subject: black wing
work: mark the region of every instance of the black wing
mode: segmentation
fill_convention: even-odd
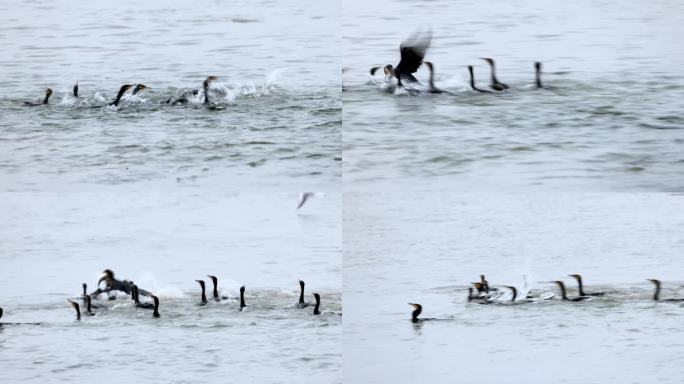
[[[400,44],[400,49],[401,59],[396,69],[399,74],[406,75],[415,73],[422,63],[427,50],[431,43],[432,34],[430,29],[417,32]]]

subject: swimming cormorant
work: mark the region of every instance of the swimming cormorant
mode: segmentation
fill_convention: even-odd
[[[446,92],[434,86],[434,67],[432,63],[425,60],[424,64],[428,69],[430,73],[429,75],[428,86],[428,92],[437,94]]]
[[[648,279],[648,281],[651,281],[655,286],[655,291],[653,296],[653,300],[655,301],[674,302],[680,302],[684,301],[684,299],[660,299],[661,284],[660,280],[654,279]]]
[[[123,95],[132,85],[128,84],[125,84],[121,86],[116,97],[114,101],[113,101],[108,105],[111,105],[118,106],[121,99]]]
[[[153,317],[155,318],[159,318],[160,316],[160,315],[158,311],[159,305],[159,301],[158,297],[154,295],[150,295],[150,296],[153,300],[154,304]]]
[[[473,68],[474,67],[470,65],[469,64],[468,69],[470,76],[470,85],[473,90],[482,93],[492,93],[491,91],[483,89],[476,87],[475,82]]]
[[[148,88],[148,87],[143,84],[136,84],[132,92],[132,95],[136,95],[139,92],[144,90]]]
[[[218,80],[218,76],[208,76],[203,83],[204,99],[204,104],[207,105],[209,104],[209,98],[208,96],[210,83],[216,80]]]
[[[588,293],[584,292],[583,287],[582,276],[578,274],[571,274],[570,277],[572,277],[577,280],[578,284],[578,291],[580,296],[602,296],[605,294],[602,292],[596,292]]]
[[[297,306],[297,308],[304,308],[310,306],[310,303],[306,303],[304,300],[304,296],[305,282],[301,280],[299,281],[300,289],[300,293],[299,300]]]
[[[320,295],[317,293],[313,293],[313,295],[315,299],[315,305],[313,313],[313,315],[319,315],[322,313],[319,311],[320,303]]]
[[[561,292],[562,298],[562,300],[576,302],[585,300],[589,298],[590,297],[584,296],[580,296],[572,298],[568,298],[566,293],[566,289],[563,282],[561,281],[554,281],[555,284],[557,284]]]
[[[244,296],[245,288],[244,284],[240,289],[240,311],[242,311],[246,306]]]
[[[217,281],[217,277],[212,275],[206,275],[212,280],[213,286],[213,298],[216,302],[217,301],[228,299],[228,297],[226,296],[220,296],[218,292],[217,285],[218,285]]]
[[[76,82],[72,89],[74,97],[78,98],[78,91],[79,89],[78,82]]]
[[[490,87],[495,90],[498,91],[502,91],[509,88],[506,84],[499,82],[496,76],[495,71],[495,63],[493,59],[489,58],[480,58],[483,60],[487,62],[490,66],[491,70],[491,74]]]
[[[418,316],[421,314],[422,310],[422,305],[414,303],[409,303],[410,306],[414,307],[414,311],[412,311],[412,317],[411,322],[416,323],[426,320],[431,320],[429,319],[420,319]]]
[[[201,296],[201,301],[200,305],[206,305],[208,301],[207,300],[205,292],[205,282],[202,280],[194,280],[199,283],[200,286],[202,291]]]
[[[137,285],[134,284],[132,288],[132,297],[134,301],[136,307],[146,309],[153,309],[154,307],[155,306],[151,303],[141,303],[139,299],[139,291]]]
[[[53,92],[51,88],[47,88],[46,90],[46,94],[44,98],[41,102],[28,101],[24,101],[24,105],[29,106],[37,106],[44,105],[48,104],[48,101]]]
[[[540,61],[539,63],[538,61],[534,63],[535,71],[536,88],[543,88],[541,80],[541,69],[542,65]]]
[[[67,300],[75,310],[76,312],[76,320],[81,320],[81,315],[80,308],[79,304],[69,299],[67,299]]]

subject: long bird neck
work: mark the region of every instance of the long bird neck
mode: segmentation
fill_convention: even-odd
[[[417,321],[418,320],[418,316],[421,314],[422,310],[422,308],[418,307],[412,313],[412,319],[413,321]]]
[[[538,88],[542,88],[541,75],[541,71],[539,67],[537,67],[535,71],[536,87]]]
[[[470,77],[470,85],[472,89],[476,90],[474,75],[472,68],[469,69]]]
[[[119,103],[121,98],[128,88],[124,86],[122,86],[119,91],[117,95],[113,104],[113,105],[118,106]]]
[[[498,83],[498,79],[496,78],[495,69],[495,65],[492,61],[492,63],[490,63],[491,69],[491,82],[492,84],[496,84]]]
[[[578,284],[578,288],[580,296],[585,296],[585,294],[583,290],[583,283],[581,277],[579,277],[577,278]]]
[[[159,310],[158,312],[159,306],[159,301],[157,300],[154,301],[153,317],[160,317]]]
[[[212,278],[213,288],[213,297],[214,299],[218,299],[219,297],[217,286],[217,281],[213,279]]]
[[[87,286],[85,283],[82,285],[83,291],[83,295],[84,297],[88,294],[86,292],[87,290]]]
[[[512,295],[511,302],[515,302],[515,301],[517,297],[517,289],[514,287],[511,288],[512,292]]]
[[[659,298],[661,287],[659,283],[656,283],[655,285],[655,289],[653,297],[654,302],[659,300]]]
[[[77,314],[76,319],[79,320],[81,319],[81,315],[80,306],[79,308],[78,304],[74,304],[76,305],[73,305],[75,309]]]
[[[562,298],[564,300],[568,300],[566,293],[565,286],[562,284],[558,284],[558,286],[561,292]]]
[[[203,89],[204,87],[204,104],[208,104],[209,103],[208,96],[208,84],[205,83]]]
[[[240,308],[242,308],[246,307],[244,296],[244,290],[241,290],[240,295]]]
[[[301,285],[300,288],[299,304],[304,304],[304,285]]]
[[[49,96],[50,98],[50,93],[46,93],[46,94],[42,102],[44,104],[48,104]]]
[[[207,301],[205,291],[205,286],[203,285],[201,286],[202,292],[201,297],[202,303],[206,303]]]
[[[315,304],[314,311],[313,313],[317,315],[318,314],[320,314],[319,308],[320,306],[320,299],[318,298],[316,298],[316,302]]]

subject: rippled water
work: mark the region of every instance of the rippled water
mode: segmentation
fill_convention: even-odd
[[[324,2],[286,5],[271,1],[198,4],[179,1],[165,2],[118,2],[116,7],[96,3],[79,5],[60,2],[9,2],[0,6],[5,21],[0,28],[4,53],[0,63],[3,120],[0,124],[0,170],[5,187],[30,189],[39,184],[78,182],[109,184],[214,176],[244,179],[246,185],[281,186],[285,184],[320,189],[341,178],[341,120],[339,52],[331,42],[338,41],[337,9]],[[198,103],[187,106],[169,106],[164,102],[183,88],[200,88],[207,75],[217,75],[231,96],[221,111],[209,111]],[[118,108],[90,108],[112,101],[121,83],[143,83],[151,88],[139,98]],[[42,99],[46,86],[55,90],[49,107],[24,108],[23,101]],[[78,80],[82,99],[76,102],[70,95],[71,87]],[[27,20],[46,20],[43,24]]]
[[[341,119],[339,50],[331,42],[338,41],[338,9],[325,2],[280,3],[275,1],[141,2],[128,1],[76,4],[66,1],[0,3],[2,54],[0,63],[0,203],[0,284],[4,323],[41,323],[0,326],[0,364],[3,382],[195,382],[332,383],[341,381],[341,197],[336,188],[341,176]],[[152,319],[150,311],[136,310],[125,297],[109,303],[95,316],[76,321],[66,299],[78,297],[82,281],[93,289],[103,268],[112,268],[120,279],[130,279],[161,297],[161,319]],[[217,275],[224,294],[237,297],[240,285],[246,285],[247,310],[239,313],[236,301],[199,307],[199,280],[209,274]],[[165,100],[188,89],[198,89],[209,74],[220,78],[212,87],[216,108],[206,108],[197,96],[187,105],[168,105]],[[315,291],[322,295],[322,316],[312,316],[313,308],[296,309],[300,278],[307,282],[307,302]],[[150,88],[134,97],[126,96],[118,108],[106,106],[122,84],[145,84]],[[55,90],[48,106],[24,107],[24,101],[41,99],[47,86]],[[325,192],[297,211],[298,193],[304,190]],[[77,100],[69,93],[76,80],[81,93]]]
[[[470,382],[582,383],[635,382],[677,383],[682,378],[682,304],[650,301],[654,287],[645,279],[655,277],[663,280],[663,298],[683,297],[681,271],[684,266],[681,256],[684,203],[682,196],[661,193],[603,194],[454,194],[417,188],[400,193],[384,191],[345,194],[344,217],[344,286],[345,327],[344,332],[345,382],[448,383],[457,381]],[[569,273],[583,273],[586,291],[604,291],[607,295],[578,303],[561,302],[557,299],[532,303],[490,305],[466,304],[467,285],[484,273],[492,286],[511,285],[523,290],[525,278],[534,293],[546,296],[557,293],[550,280],[565,280],[570,298],[578,294]],[[423,316],[445,320],[411,324],[409,301],[423,304]]]
[[[676,41],[684,32],[677,16],[684,10],[681,2],[668,1],[655,6],[636,1],[555,2],[458,2],[375,1],[371,3],[348,0],[343,10],[344,122],[344,179],[361,186],[379,180],[437,183],[462,190],[504,188],[514,189],[539,188],[587,190],[678,190],[683,187],[680,175],[684,169],[682,119],[684,80],[679,69],[684,63],[684,56]],[[454,94],[415,97],[386,91],[367,75],[369,67],[399,62],[398,45],[417,28],[431,26],[434,39],[425,59],[435,63],[436,85]],[[479,86],[487,87],[489,68],[479,57],[493,57],[497,62],[498,78],[512,87],[508,92],[484,96],[469,90],[466,65],[474,65]],[[535,90],[533,61],[543,61],[543,82],[551,89]],[[418,70],[418,79],[427,82],[427,69]]]
[[[118,185],[101,191],[52,193],[4,193],[0,208],[6,214],[0,228],[2,243],[0,283],[4,316],[0,322],[39,322],[43,324],[0,326],[0,364],[5,378],[13,382],[41,382],[59,380],[82,381],[102,374],[120,380],[184,382],[219,382],[230,376],[253,382],[339,382],[341,374],[341,264],[340,197],[331,193],[311,200],[297,212],[297,193],[227,193],[219,190],[184,188],[154,193],[136,194]],[[82,281],[93,290],[103,268],[112,268],[119,279],[129,279],[160,296],[161,319],[152,319],[150,311],[137,310],[126,297],[106,304],[110,308],[76,322],[66,299],[79,297]],[[246,285],[247,311],[240,313],[235,300],[199,308],[200,290],[194,279],[203,279],[211,286],[207,274],[217,274],[224,295],[237,298],[240,285]],[[299,292],[298,279],[306,280],[306,301],[313,302],[313,291],[322,295],[322,316],[312,316],[312,308],[295,309]]]

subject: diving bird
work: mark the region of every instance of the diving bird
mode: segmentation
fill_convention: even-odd
[[[205,282],[202,280],[194,280],[199,283],[200,286],[202,291],[201,296],[201,302],[199,305],[201,306],[206,305],[208,301],[207,300],[205,292]]]
[[[483,89],[478,88],[475,84],[475,81],[473,67],[474,66],[470,65],[469,64],[468,69],[470,76],[470,85],[473,90],[482,93],[492,93],[491,91]]]
[[[584,292],[583,287],[583,285],[582,276],[578,274],[572,274],[568,276],[575,278],[574,279],[578,281],[578,291],[580,296],[602,296],[605,294],[602,292],[598,292],[588,293]]]
[[[423,31],[418,31],[405,40],[400,45],[400,54],[401,58],[395,69],[391,64],[384,67],[385,73],[394,76],[398,81],[398,86],[402,87],[402,81],[413,83],[418,81],[413,75],[423,62],[427,49],[430,47],[432,34],[430,29]],[[370,70],[371,76],[381,67],[375,67]]]
[[[653,299],[654,301],[675,302],[680,302],[684,301],[684,299],[672,299],[674,298],[666,299],[660,299],[661,283],[661,281],[657,279],[647,279],[647,280],[652,282],[655,286],[655,290],[653,295]]]
[[[538,61],[534,63],[535,71],[535,78],[536,88],[543,88],[542,82],[541,79],[541,73],[542,63]]]
[[[304,300],[304,294],[305,282],[301,280],[299,280],[300,289],[300,293],[299,300],[297,306],[297,308],[304,308],[310,306],[310,303],[306,303]]]
[[[554,282],[559,288],[561,292],[562,300],[567,301],[576,302],[585,300],[590,298],[587,296],[580,296],[572,298],[568,298],[566,293],[566,289],[563,282],[561,281],[554,281]]]
[[[495,71],[495,63],[493,59],[489,58],[480,58],[485,61],[489,64],[491,71],[490,89],[491,88],[497,91],[501,91],[505,90],[509,88],[506,84],[499,82],[496,76]]]
[[[53,93],[52,89],[47,87],[45,96],[43,100],[39,102],[29,101],[24,101],[24,105],[27,106],[36,106],[47,105],[49,100],[49,99]]]
[[[315,299],[315,305],[313,313],[313,315],[319,315],[322,313],[319,311],[320,303],[320,295],[317,293],[313,293],[313,295]]]
[[[217,277],[212,275],[206,275],[212,280],[213,286],[213,298],[215,301],[219,301],[228,299],[230,297],[224,296],[220,296],[218,292],[217,285],[218,285],[217,281]]]
[[[67,299],[67,300],[75,310],[76,312],[76,320],[81,320],[81,315],[80,308],[79,304],[69,299]]]
[[[158,313],[159,305],[159,301],[158,297],[154,295],[150,295],[154,303],[153,317],[155,318],[159,318],[160,316],[159,311]]]
[[[240,287],[240,311],[242,311],[246,306],[245,300],[244,297],[245,287],[244,285]]]

